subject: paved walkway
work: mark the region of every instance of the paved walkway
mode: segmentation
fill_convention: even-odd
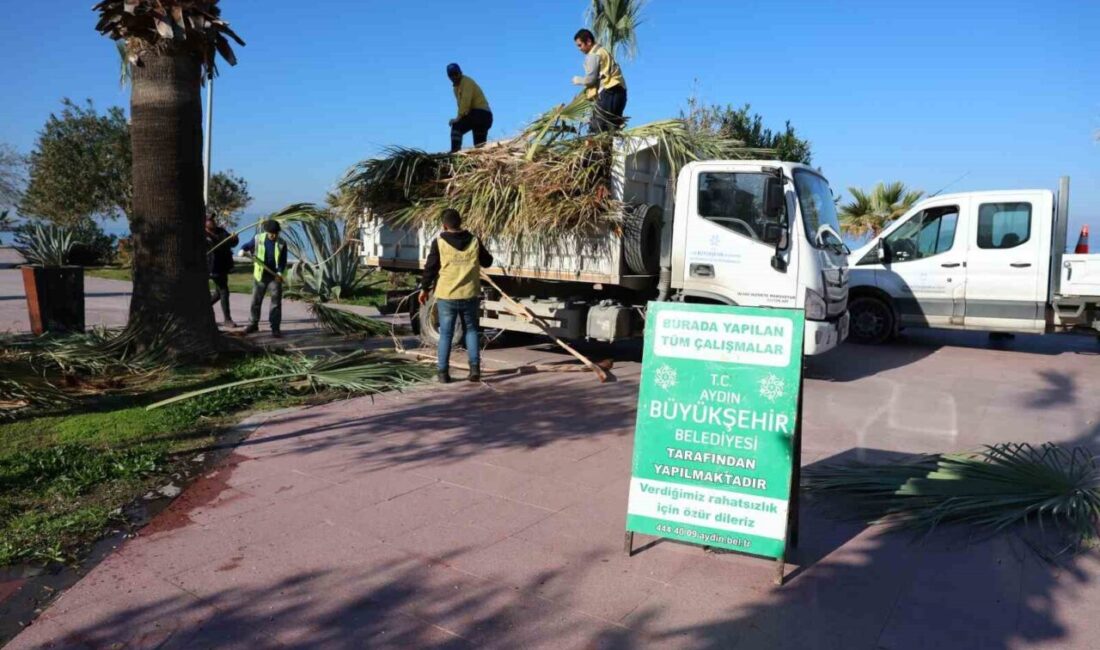
[[[693,546],[640,540],[641,552],[627,559],[622,547],[639,366],[628,349],[616,365],[617,382],[603,385],[581,374],[535,374],[330,404],[271,416],[221,467],[188,489],[172,506],[56,601],[10,648],[573,648],[810,649],[1025,648],[1094,649],[1100,634],[1100,562],[1094,554],[1059,566],[1045,564],[1012,537],[972,541],[946,531],[924,543],[824,517],[811,503],[802,508],[801,540],[787,586],[772,587],[773,564],[745,556],[708,554]],[[982,337],[925,334],[888,348],[850,347],[810,363],[806,394],[805,464],[890,450],[933,451],[971,448],[999,440],[1095,443],[1100,437],[1100,369],[1093,340],[1025,337],[991,350]],[[563,358],[549,348],[536,346],[488,352],[487,366]]]

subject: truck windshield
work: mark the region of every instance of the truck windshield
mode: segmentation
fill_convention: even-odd
[[[842,243],[837,236],[840,232],[840,226],[833,197],[827,182],[815,173],[803,170],[795,170],[794,179],[807,237],[812,245],[819,248],[834,246]]]

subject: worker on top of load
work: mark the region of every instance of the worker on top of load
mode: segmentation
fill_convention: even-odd
[[[450,63],[446,69],[447,75],[452,83],[457,106],[457,117],[449,122],[451,129],[451,153],[456,152],[461,149],[464,134],[473,131],[473,143],[475,147],[483,145],[486,141],[488,133],[493,123],[493,116],[485,96],[481,88],[472,78],[465,76],[457,63]]]
[[[465,341],[470,366],[469,381],[480,381],[479,326],[480,298],[480,268],[490,266],[494,259],[478,238],[463,228],[461,216],[456,210],[447,208],[442,213],[443,232],[432,244],[424,269],[419,297],[419,305],[425,305],[433,288],[437,301],[439,331],[438,354],[438,379],[440,383],[450,383],[449,360],[456,319],[461,318],[465,326]]]
[[[624,124],[623,115],[627,101],[627,88],[621,69],[607,49],[595,42],[594,34],[589,29],[580,29],[574,36],[575,45],[585,55],[585,75],[572,78],[574,85],[581,85],[585,87],[586,96],[595,103],[590,125],[590,132],[597,133],[619,128]]]

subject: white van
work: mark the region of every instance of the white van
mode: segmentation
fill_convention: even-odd
[[[1069,179],[1064,177],[1057,195],[1049,190],[1017,190],[948,194],[925,199],[850,256],[850,338],[857,343],[881,343],[906,327],[927,327],[1004,332],[1041,333],[1100,327],[1100,255],[1066,255]]]

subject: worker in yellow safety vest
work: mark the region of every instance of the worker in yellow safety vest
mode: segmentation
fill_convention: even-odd
[[[458,63],[450,63],[445,70],[452,84],[457,106],[457,117],[450,120],[451,134],[451,153],[461,150],[463,135],[472,130],[474,147],[482,146],[486,141],[488,133],[493,123],[493,115],[483,91],[473,79],[464,75]]]
[[[250,325],[243,331],[247,334],[258,331],[264,295],[270,290],[269,320],[273,337],[280,338],[282,285],[287,263],[287,244],[279,238],[281,227],[278,221],[269,218],[263,225],[264,233],[247,242],[241,251],[252,256],[254,265],[253,284]]]
[[[455,209],[445,209],[442,214],[442,233],[432,244],[422,277],[419,301],[422,309],[429,309],[428,301],[433,289],[438,317],[438,379],[440,383],[450,383],[449,365],[450,353],[457,319],[462,319],[465,330],[465,341],[470,368],[469,381],[480,381],[479,325],[480,299],[480,269],[492,265],[493,258],[479,239],[463,228],[460,214]]]
[[[573,84],[584,86],[586,95],[595,105],[590,124],[590,131],[596,133],[621,128],[624,122],[623,115],[627,101],[627,88],[621,69],[614,59],[611,52],[596,42],[593,33],[587,29],[580,29],[574,36],[575,45],[585,56],[585,75],[573,77]]]

